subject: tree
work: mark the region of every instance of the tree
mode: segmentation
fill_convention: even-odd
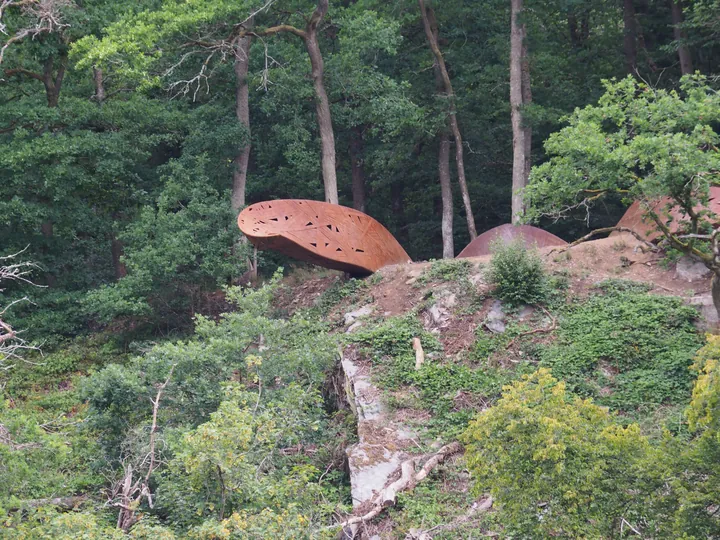
[[[231,199],[231,206],[234,212],[239,212],[245,205],[248,167],[251,149],[250,134],[249,97],[248,76],[250,61],[250,55],[251,35],[238,37],[234,43],[235,51],[234,67],[236,91],[235,106],[236,117],[246,130],[248,137],[247,141],[240,145],[234,165]],[[248,26],[252,25],[250,20]]]
[[[448,117],[445,125],[438,136],[438,175],[441,191],[442,211],[441,230],[443,246],[443,258],[453,259],[455,255],[453,231],[453,216],[454,212],[450,165],[450,118]],[[441,68],[439,62],[435,61],[434,68],[437,94],[443,95],[445,87]],[[434,16],[431,21],[434,40],[437,42],[439,38],[439,29]]]
[[[634,4],[634,0],[623,0],[623,26],[624,30],[623,41],[623,47],[625,59],[626,71],[630,74],[635,74],[637,71],[637,42],[638,26]]]
[[[527,59],[526,24],[520,20],[523,15],[523,0],[511,0],[510,73],[510,96],[511,118],[513,136],[512,222],[516,224],[520,222],[525,211],[522,190],[526,187],[530,169],[531,129],[523,118],[522,108],[530,103],[531,99],[528,58]]]
[[[693,73],[692,60],[690,49],[687,43],[687,34],[682,25],[684,21],[682,0],[669,0],[670,2],[674,36],[677,43],[678,56],[682,75],[688,75]]]
[[[720,230],[717,216],[707,209],[710,186],[720,183],[720,155],[717,150],[720,138],[712,127],[720,118],[720,95],[708,86],[705,78],[698,76],[684,78],[679,92],[652,88],[630,77],[618,82],[605,82],[606,92],[597,105],[578,110],[570,117],[569,126],[551,136],[545,144],[545,149],[552,157],[545,163],[533,169],[527,198],[532,207],[531,219],[549,216],[557,220],[581,208],[589,212],[595,202],[613,193],[629,201],[640,201],[645,212],[668,246],[704,263],[713,273],[713,299],[720,314]],[[674,218],[665,210],[678,209],[681,216]],[[658,211],[656,202],[664,197],[666,204]]]
[[[465,208],[467,224],[471,240],[477,237],[474,217],[465,174],[463,142],[458,123],[455,101],[455,95],[443,55],[439,48],[436,34],[433,30],[434,12],[431,8],[426,8],[424,0],[418,0],[425,34],[442,78],[445,94],[448,100],[448,122],[455,141],[455,149],[457,172],[463,203]],[[437,27],[437,22],[434,26]]]

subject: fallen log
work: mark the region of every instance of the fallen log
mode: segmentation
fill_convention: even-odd
[[[406,460],[400,466],[400,477],[388,485],[371,499],[372,509],[361,516],[354,516],[339,524],[343,530],[373,519],[379,515],[385,509],[396,504],[397,497],[400,492],[412,490],[420,482],[426,478],[435,467],[449,457],[463,451],[462,445],[458,442],[453,442],[443,447],[427,459],[419,471],[415,474],[415,467],[422,458],[417,457]],[[354,532],[345,535],[350,538],[354,537]]]
[[[6,509],[10,511],[16,511],[28,508],[38,508],[44,506],[55,506],[65,510],[71,510],[84,501],[88,500],[88,495],[84,494],[81,495],[62,497],[23,500],[12,504]]]

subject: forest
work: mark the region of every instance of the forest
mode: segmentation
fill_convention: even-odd
[[[0,538],[137,539],[342,538],[428,540],[435,538],[720,538],[720,0],[132,0],[0,0]],[[272,250],[256,250],[238,228],[238,214],[250,204],[284,199],[323,201],[363,212],[387,228],[413,261],[361,276],[320,268]],[[477,237],[504,224],[537,226],[559,237],[555,246],[495,240],[488,255],[455,258]],[[646,225],[627,225],[628,206],[644,216]]]

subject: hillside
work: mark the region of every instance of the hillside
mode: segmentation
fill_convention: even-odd
[[[614,296],[611,302],[600,307],[607,309],[606,320],[593,321],[619,333],[618,343],[629,338],[621,333],[638,334],[629,339],[663,338],[663,332],[676,329],[647,326],[627,313],[624,320],[611,320],[616,310],[633,301],[647,302],[640,311],[657,322],[666,314],[651,311],[679,309],[677,303],[654,303],[649,296],[674,297],[698,309],[697,329],[716,329],[718,319],[709,294],[709,275],[704,269],[685,270],[684,260],[679,269],[660,255],[649,252],[633,237],[626,234],[588,242],[564,250],[545,248],[541,253],[554,288],[552,302],[546,307],[508,308],[492,296],[492,286],[487,283],[487,267],[491,257],[388,266],[364,281],[350,280],[327,271],[321,276],[289,277],[277,307],[289,313],[310,309],[319,310],[343,337],[342,369],[346,380],[345,393],[358,422],[358,442],[347,449],[355,514],[366,515],[374,509],[371,500],[398,477],[401,463],[446,448],[473,415],[492,406],[499,396],[501,386],[546,363],[544,353],[562,338],[568,315],[565,305],[583,305],[596,296]],[[397,507],[363,525],[361,537],[404,538],[455,538],[479,529],[493,537],[493,517],[474,515],[493,502],[488,496],[473,497],[464,460],[456,454],[437,469],[428,482],[412,494],[400,494]],[[584,374],[593,395],[631,421],[640,421],[646,434],[657,439],[665,422],[677,422],[689,397],[689,386],[681,393],[660,397],[661,385],[638,398],[614,380],[626,374],[614,364],[623,362],[621,349],[615,358],[598,355],[598,370]],[[673,338],[689,338],[684,351],[686,365],[698,343],[687,326]],[[413,338],[419,338],[424,354],[424,363],[418,367]]]
[[[715,329],[708,277],[690,276],[682,265],[643,249],[632,236],[621,235],[566,248],[544,249],[536,256],[512,245],[494,254],[507,262],[504,276],[517,293],[538,278],[532,305],[499,300],[493,257],[391,265],[365,279],[350,279],[338,272],[298,268],[257,288],[227,290],[228,314],[213,318],[198,317],[194,337],[123,346],[108,333],[82,338],[7,372],[2,381],[12,398],[4,403],[2,426],[3,482],[11,488],[0,499],[9,536],[33,538],[60,530],[88,531],[89,538],[124,537],[109,521],[116,519],[137,538],[256,538],[281,529],[287,538],[334,537],[340,525],[355,538],[456,538],[479,534],[504,537],[516,531],[577,530],[587,520],[526,523],[498,489],[500,478],[476,467],[479,447],[496,442],[500,447],[484,449],[481,462],[497,460],[494,471],[520,472],[523,443],[535,457],[540,448],[519,433],[502,443],[491,430],[472,443],[473,430],[507,409],[521,415],[527,396],[508,401],[539,383],[569,396],[557,423],[574,417],[581,405],[589,416],[571,431],[583,430],[602,447],[606,429],[621,429],[612,440],[634,437],[642,450],[642,485],[651,486],[665,458],[684,463],[667,439],[688,440],[694,420],[688,409],[697,372],[689,369],[703,342],[702,329]],[[555,485],[577,482],[595,458],[588,455],[573,465],[563,457],[570,478],[548,472],[551,482],[518,487],[533,477],[524,472],[505,486],[549,498]],[[699,517],[646,512],[642,526],[649,530],[669,531],[680,517],[697,526]],[[600,501],[606,494],[593,481],[585,490]],[[599,505],[600,516],[614,515],[613,503]],[[512,274],[518,268],[536,268],[518,281]],[[604,482],[616,474],[598,463]],[[557,501],[554,511],[565,520],[565,504]],[[556,413],[551,407],[541,416],[548,422]],[[593,402],[572,402],[574,394]],[[713,518],[699,530],[716,527]],[[626,448],[623,459],[636,455]]]

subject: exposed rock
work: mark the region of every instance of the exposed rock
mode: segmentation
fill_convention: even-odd
[[[487,316],[484,325],[491,331],[495,333],[503,333],[506,329],[505,318],[506,320],[506,315],[503,309],[502,304],[499,300],[495,300]]]
[[[341,362],[345,375],[347,396],[352,409],[357,416],[358,434],[358,443],[347,448],[348,463],[350,472],[351,491],[354,507],[359,507],[365,502],[371,500],[375,493],[381,491],[397,468],[409,455],[403,450],[411,445],[415,434],[393,421],[393,413],[383,406],[381,399],[382,395],[379,389],[374,386],[367,370],[352,355],[345,352]]]
[[[717,325],[720,321],[716,308],[714,306],[711,293],[707,292],[696,296],[690,299],[689,303],[697,307],[703,319],[703,324],[700,326],[706,329]]]
[[[528,305],[524,305],[520,310],[518,314],[518,320],[523,322],[529,319],[534,315],[535,311],[533,307]]]
[[[362,326],[363,326],[363,322],[361,321],[356,321],[353,323],[347,328],[346,333],[351,333],[353,332]]]
[[[435,304],[428,309],[428,312],[431,316],[433,323],[437,325],[441,324],[444,321],[442,320],[447,318],[447,310]]]
[[[702,280],[710,276],[711,272],[702,262],[696,261],[688,257],[683,257],[678,260],[676,267],[676,278],[685,280],[689,282]]]
[[[408,278],[405,283],[407,284],[405,285],[413,285],[422,274],[423,270],[419,268],[414,268],[416,269],[410,269],[407,273]]]
[[[471,274],[468,279],[473,285],[477,287],[478,286],[486,283],[484,277],[485,276],[481,273],[476,273],[478,274]]]
[[[451,311],[457,302],[456,294],[452,293],[445,288],[437,293],[437,300],[427,311],[430,320],[426,322],[426,329],[442,327],[446,326],[452,314]]]
[[[370,315],[373,311],[373,307],[369,305],[366,305],[355,311],[346,313],[344,316],[345,325],[350,325],[355,322],[359,318],[364,317]]]

